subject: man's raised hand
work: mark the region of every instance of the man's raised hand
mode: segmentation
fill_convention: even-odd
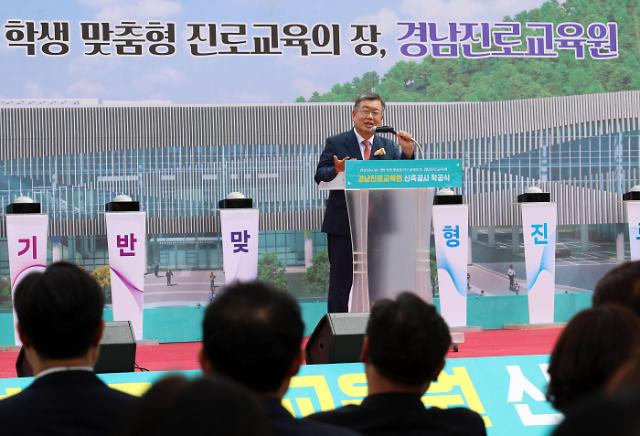
[[[345,170],[345,162],[351,158],[348,156],[341,160],[335,155],[333,155],[333,160],[334,166],[336,170],[336,173],[344,172]]]

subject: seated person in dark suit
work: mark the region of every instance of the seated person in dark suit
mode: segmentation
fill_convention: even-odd
[[[328,425],[297,420],[281,405],[282,398],[288,389],[290,380],[298,371],[303,359],[301,344],[303,339],[304,327],[298,303],[290,296],[261,282],[235,284],[225,288],[221,296],[216,298],[207,309],[203,323],[203,348],[200,354],[200,363],[205,374],[225,376],[240,383],[253,391],[261,398],[273,436],[284,435],[324,435],[347,436],[355,433]]]
[[[121,431],[117,432],[117,436],[212,436],[216,435],[233,436],[270,436],[264,411],[256,396],[247,389],[229,380],[218,377],[207,377],[189,380],[181,376],[170,376],[155,383],[142,397],[137,403],[126,426]]]
[[[411,293],[402,293],[394,301],[387,299],[378,301],[372,308],[363,345],[361,359],[364,363],[368,386],[368,395],[359,406],[352,405],[312,415],[305,419],[342,426],[369,435],[486,435],[483,419],[476,413],[465,408],[441,409],[434,407],[426,409],[421,399],[431,382],[437,379],[445,364],[445,356],[451,344],[451,338],[447,324],[432,306]]]
[[[108,388],[93,372],[93,367],[97,359],[100,341],[104,328],[103,314],[104,304],[103,291],[93,277],[77,266],[66,262],[59,262],[51,265],[43,272],[29,274],[18,285],[15,292],[14,306],[17,317],[17,328],[28,360],[35,374],[35,381],[23,391],[0,402],[0,421],[3,435],[102,435],[109,434],[114,424],[125,414],[135,397]]]

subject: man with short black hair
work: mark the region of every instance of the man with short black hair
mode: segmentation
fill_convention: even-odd
[[[31,273],[18,284],[15,291],[14,306],[17,317],[17,329],[27,358],[36,377],[32,384],[20,393],[0,401],[0,424],[3,434],[39,435],[44,434],[67,435],[107,435],[135,398],[111,389],[94,374],[93,368],[98,356],[100,340],[104,329],[103,313],[104,307],[104,293],[94,278],[77,266],[66,262],[57,262],[48,267],[44,272]]]
[[[290,380],[298,371],[303,360],[301,344],[304,332],[304,326],[298,304],[290,295],[259,282],[233,284],[225,288],[223,293],[213,301],[207,309],[203,323],[203,348],[200,354],[201,367],[206,374],[217,374],[226,376],[250,388],[262,399],[274,435],[353,435],[354,433],[327,425],[300,421],[293,418],[280,403],[288,388]]]
[[[465,408],[441,409],[434,407],[426,409],[421,399],[431,383],[437,379],[445,364],[445,356],[451,344],[451,337],[446,323],[433,307],[412,293],[402,293],[395,300],[381,299],[372,308],[362,349],[361,359],[364,363],[368,386],[368,395],[359,406],[350,405],[335,410],[312,415],[307,419],[345,427],[360,432],[365,435],[485,435],[486,431],[481,416]]]
[[[399,146],[389,139],[374,134],[371,128],[380,126],[384,118],[385,103],[378,93],[368,92],[359,96],[355,101],[352,113],[353,129],[343,133],[327,138],[324,149],[321,153],[314,178],[316,183],[332,181],[340,172],[345,171],[345,162],[350,159],[369,160],[383,160],[414,159],[414,146],[411,134],[403,131],[397,131]],[[327,234],[328,250],[330,269],[328,300],[328,313],[348,312],[348,304],[353,275],[353,261],[351,237],[345,195],[343,190],[332,190],[326,203],[326,209],[321,231]]]

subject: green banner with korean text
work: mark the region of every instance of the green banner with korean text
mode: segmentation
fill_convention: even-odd
[[[548,355],[529,355],[470,358],[449,358],[444,369],[421,398],[426,407],[436,406],[440,408],[467,407],[477,412],[483,418],[489,436],[547,436],[562,417],[546,400],[545,393],[548,382]],[[329,410],[349,404],[359,404],[368,393],[365,369],[362,363],[349,363],[326,365],[303,365],[299,373],[292,379],[283,404],[295,417],[303,417],[312,413]],[[100,378],[113,388],[135,395],[142,395],[154,382],[171,373],[167,372],[142,372],[138,373],[101,374]],[[18,393],[31,384],[33,378],[0,378],[0,403],[4,398]],[[200,371],[177,371],[188,377],[200,376]],[[1,421],[0,434],[4,434]]]
[[[449,160],[350,160],[346,161],[345,180],[345,189],[401,189],[432,188],[458,188],[462,186],[462,165],[460,160],[447,159]]]

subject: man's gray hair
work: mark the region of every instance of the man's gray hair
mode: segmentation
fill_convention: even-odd
[[[356,99],[354,103],[354,110],[358,108],[359,104],[363,101],[371,100],[375,100],[380,101],[383,109],[384,110],[386,105],[384,101],[380,95],[374,92],[366,92],[361,94],[356,98]]]

